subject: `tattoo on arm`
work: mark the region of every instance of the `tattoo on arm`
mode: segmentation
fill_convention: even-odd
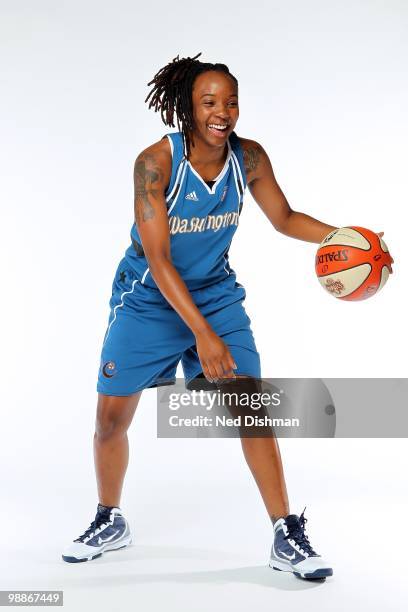
[[[244,166],[247,174],[256,170],[259,164],[260,158],[261,148],[257,145],[251,145],[246,148],[243,151]]]
[[[161,169],[158,165],[154,156],[155,155],[147,154],[137,158],[135,165],[134,177],[135,197],[135,218],[137,225],[142,221],[146,221],[154,217],[155,213],[154,209],[149,200],[148,196],[150,195],[154,198],[157,198],[159,191],[154,184],[162,182],[163,178],[163,174]]]

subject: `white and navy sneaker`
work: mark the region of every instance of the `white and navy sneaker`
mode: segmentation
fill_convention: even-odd
[[[84,533],[70,544],[64,551],[62,555],[62,559],[67,562],[74,563],[92,560],[101,556],[103,552],[120,549],[129,545],[132,540],[128,522],[122,514],[121,508],[115,507],[106,507],[98,504],[96,516],[94,520]]]
[[[307,537],[304,532],[304,527],[307,520],[304,516],[304,510],[299,518],[297,515],[289,515],[276,521],[274,525],[274,541],[272,545],[271,555],[269,566],[276,570],[293,572],[298,577],[306,579],[319,579],[334,575],[333,571],[329,564],[323,560],[321,556],[314,551]]]

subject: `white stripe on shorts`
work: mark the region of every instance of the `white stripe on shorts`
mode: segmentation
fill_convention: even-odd
[[[139,282],[138,279],[134,279],[132,283],[132,289],[128,291],[126,291],[122,293],[120,298],[121,302],[115,306],[113,310],[114,316],[111,322],[108,327],[103,344],[103,347],[105,344],[107,339],[112,325],[116,319],[116,312],[118,308],[123,307],[124,303],[123,299],[126,294],[129,294],[133,292],[136,283]]]

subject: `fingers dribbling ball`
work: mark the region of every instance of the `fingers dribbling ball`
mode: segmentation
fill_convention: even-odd
[[[318,279],[324,289],[338,299],[349,301],[359,301],[372,297],[384,286],[392,272],[391,264],[393,260],[385,243],[379,235],[368,229],[356,226],[337,228],[326,236],[319,246],[316,256],[315,268]]]

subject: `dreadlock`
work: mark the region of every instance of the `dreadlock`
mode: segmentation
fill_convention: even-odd
[[[175,57],[173,61],[161,68],[147,85],[153,85],[145,101],[146,103],[151,97],[148,108],[154,107],[155,112],[160,110],[163,123],[171,127],[175,127],[174,120],[174,113],[176,113],[177,121],[177,126],[179,130],[181,125],[186,145],[185,155],[188,160],[192,143],[194,147],[194,141],[192,135],[194,123],[193,116],[192,90],[195,79],[200,74],[207,71],[220,71],[231,77],[238,86],[238,81],[229,71],[228,67],[221,63],[205,63],[196,59],[201,55],[201,51],[196,56],[183,58]]]

